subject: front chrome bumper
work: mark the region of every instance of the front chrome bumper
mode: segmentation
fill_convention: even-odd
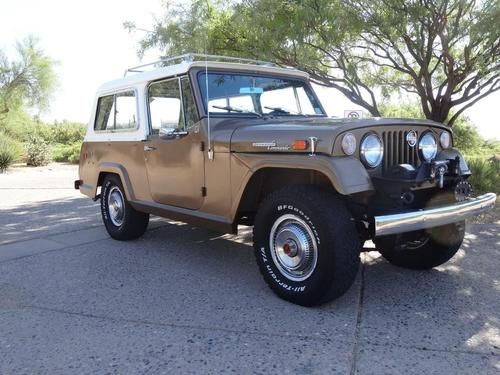
[[[386,215],[374,216],[375,237],[407,232],[430,228],[461,221],[469,217],[474,216],[491,209],[495,206],[496,197],[496,193],[488,193],[474,198],[470,198],[462,202],[457,202],[449,205],[401,213]]]

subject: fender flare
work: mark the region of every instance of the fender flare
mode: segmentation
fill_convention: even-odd
[[[124,166],[118,163],[112,162],[103,162],[98,164],[98,181],[101,174],[104,173],[113,173],[119,176],[123,186],[127,200],[131,201],[135,200],[135,196],[129,176],[127,171]],[[97,183],[96,185],[96,191],[97,189]]]
[[[287,154],[272,154],[234,153],[233,156],[247,167],[248,171],[242,180],[241,184],[238,189],[233,203],[232,212],[236,213],[239,204],[242,198],[248,183],[254,174],[258,171],[265,168],[281,168],[294,169],[313,170],[323,174],[329,179],[332,185],[339,194],[345,195],[374,190],[371,179],[362,163],[357,159],[353,157],[334,157],[322,155],[316,155],[310,156],[302,154],[293,155]]]

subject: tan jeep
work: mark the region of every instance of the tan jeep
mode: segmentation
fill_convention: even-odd
[[[146,231],[150,213],[235,234],[239,225],[253,225],[255,255],[262,275],[273,291],[284,299],[306,306],[324,303],[342,295],[355,279],[364,242],[371,239],[387,260],[399,266],[415,269],[431,268],[448,261],[460,248],[464,235],[465,219],[493,207],[496,197],[492,192],[475,198],[468,180],[470,172],[461,154],[453,148],[451,130],[439,123],[422,120],[369,118],[365,119],[329,119],[312,88],[306,73],[256,61],[205,56],[190,54],[158,62],[162,67],[148,71],[142,66],[129,69],[124,78],[104,84],[98,91],[87,133],[81,151],[79,174],[75,187],[91,198],[100,199],[103,222],[110,236],[118,240],[134,240]]]

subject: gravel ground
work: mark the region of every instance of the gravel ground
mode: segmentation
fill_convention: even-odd
[[[110,239],[104,229],[99,214],[99,205],[72,189],[78,172],[76,166],[59,164],[41,168],[16,167],[0,177],[0,374],[59,374],[78,373],[113,374],[207,373],[388,374],[500,374],[500,223],[497,214],[483,220],[481,224],[469,224],[463,247],[449,263],[430,271],[414,272],[391,266],[375,251],[364,253],[357,280],[347,294],[334,302],[318,308],[306,308],[290,304],[275,297],[262,280],[252,255],[250,230],[243,227],[239,236],[224,235],[177,222],[154,218],[147,233],[137,241],[120,242]]]

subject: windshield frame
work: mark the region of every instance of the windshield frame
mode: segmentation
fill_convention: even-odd
[[[275,113],[259,113],[260,117],[253,113],[249,113],[243,112],[239,113],[233,112],[228,113],[220,112],[210,112],[210,117],[225,118],[248,118],[271,117],[287,117],[298,118],[303,117],[308,118],[320,118],[328,116],[323,106],[309,80],[303,78],[298,76],[276,73],[263,72],[232,69],[213,69],[208,68],[208,74],[217,74],[249,76],[254,76],[266,78],[274,78],[288,80],[302,83],[305,90],[309,92],[308,97],[310,101],[309,93],[316,103],[311,102],[313,108],[315,103],[322,113],[313,114],[283,113],[279,114]],[[208,116],[206,107],[205,92],[201,92],[205,89],[205,85],[200,83],[199,76],[205,74],[205,69],[200,68],[190,70],[191,81],[195,83],[195,94],[197,101],[200,118],[205,118]]]

